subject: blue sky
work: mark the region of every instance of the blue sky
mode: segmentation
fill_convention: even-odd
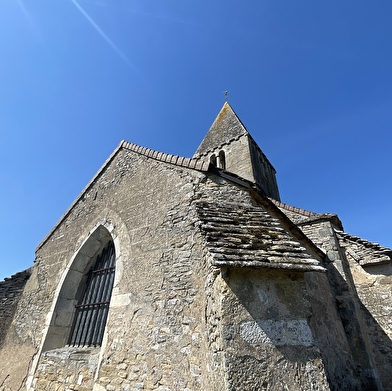
[[[315,212],[333,212],[339,215],[347,232],[392,248],[390,224],[392,217],[391,191],[392,97],[392,1],[340,1],[232,0],[204,2],[191,0],[59,0],[51,3],[46,0],[2,0],[0,4],[0,202],[1,224],[0,280],[33,264],[35,248],[53,226],[122,139],[161,151],[189,157],[195,151],[224,102],[222,90],[229,90],[229,102],[276,169],[282,201]]]

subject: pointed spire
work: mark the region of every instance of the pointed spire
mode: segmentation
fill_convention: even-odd
[[[208,132],[193,157],[203,160],[221,169],[231,172],[257,184],[267,195],[279,201],[280,197],[275,175],[275,170],[227,101],[223,106]]]
[[[225,144],[227,144],[243,135],[248,134],[248,132],[228,102],[226,101],[223,106],[205,137],[196,152],[195,156],[203,155]]]

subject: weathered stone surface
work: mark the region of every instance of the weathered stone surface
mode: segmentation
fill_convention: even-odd
[[[296,390],[311,389],[330,390],[320,354],[315,344],[311,329],[308,322],[312,309],[308,300],[302,273],[294,272],[290,275],[283,271],[242,269],[232,269],[222,278],[218,276],[214,283],[220,292],[221,299],[214,305],[215,311],[220,313],[220,327],[224,330],[218,338],[224,361],[226,374],[225,387],[229,390],[256,390],[260,389],[277,390],[285,389]],[[278,369],[279,377],[274,376]]]
[[[320,265],[319,261],[312,257],[296,238],[290,235],[283,227],[278,219],[270,214],[267,210],[260,205],[248,204],[244,202],[249,196],[243,195],[241,200],[234,202],[227,201],[226,196],[216,197],[209,202],[200,201],[197,205],[197,210],[202,222],[200,226],[207,241],[208,248],[213,258],[213,264],[217,266],[248,267],[262,267],[305,270],[324,270]],[[209,193],[214,190],[210,188]]]
[[[336,225],[336,219],[332,214],[329,220],[326,215],[320,219],[302,220],[300,225],[304,232],[321,248],[327,253],[326,262],[328,281],[335,299],[338,312],[348,345],[349,353],[346,364],[349,371],[349,377],[344,382],[339,375],[333,384],[344,384],[349,389],[355,389],[354,384],[359,389],[389,389],[392,381],[391,373],[392,363],[391,323],[389,319],[390,311],[392,307],[391,288],[390,282],[385,280],[386,276],[391,274],[391,258],[387,259],[391,251],[378,245],[341,232],[341,227]],[[329,361],[332,354],[329,348],[324,361]],[[334,324],[335,330],[340,322]],[[349,378],[356,379],[348,383]],[[381,282],[386,281],[385,288]]]
[[[226,106],[199,151],[201,159],[187,159],[123,142],[37,248],[35,264],[31,270],[0,283],[0,391],[69,391],[152,390],[156,391],[333,390],[389,390],[392,383],[392,324],[390,320],[392,305],[392,251],[344,233],[337,215],[312,213],[280,203],[273,169],[235,114]],[[79,297],[83,289],[86,273],[109,240],[114,243],[116,262],[114,284],[102,346],[69,346],[68,342]],[[223,149],[226,155],[226,171],[209,165],[209,153]]]
[[[7,278],[3,281],[0,282],[0,348],[3,344],[5,339],[6,333],[11,323],[15,313],[17,306],[18,302],[23,291],[25,285],[31,274],[31,268],[26,270],[18,273],[9,278]]]
[[[193,157],[209,163],[213,155],[218,157],[220,153],[224,153],[225,157],[225,169],[255,183],[269,196],[277,200],[280,199],[279,192],[276,180],[276,171],[247,130],[230,105],[226,102]]]

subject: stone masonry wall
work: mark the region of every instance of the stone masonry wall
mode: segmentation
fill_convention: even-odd
[[[362,267],[358,261],[363,259],[362,255],[365,251],[361,245],[346,242],[342,244],[346,250],[347,259],[350,269],[358,298],[361,314],[365,321],[367,328],[367,335],[370,345],[375,367],[382,383],[384,390],[390,389],[392,384],[392,321],[391,317],[392,303],[392,270],[390,262],[383,265],[376,266]]]
[[[221,342],[224,353],[227,386],[227,390],[276,390],[289,389],[294,391],[307,390],[330,390],[328,383],[322,358],[314,340],[308,321],[312,311],[305,289],[303,273],[269,270],[235,270],[231,269],[215,282],[221,289]]]
[[[222,150],[225,152],[226,170],[234,173],[242,177],[251,181],[254,181],[254,175],[251,163],[252,163],[251,158],[249,147],[249,141],[247,136],[243,135],[227,144],[220,146],[214,150],[209,153],[219,154],[219,151]],[[209,155],[203,158],[208,162],[211,155]]]
[[[16,274],[0,283],[0,376],[0,391],[11,391],[18,390],[22,385],[25,380],[28,368],[33,352],[32,348],[26,348],[20,345],[13,332],[12,321],[25,286],[31,274],[31,268]],[[14,377],[10,376],[12,372],[16,375]]]
[[[67,368],[73,374],[61,372],[63,356],[57,351],[43,353],[40,359],[31,364],[35,374],[27,380],[31,385],[31,390],[74,389],[90,389],[94,383],[94,390],[130,390],[137,389],[164,390],[194,390],[210,388],[206,362],[207,336],[204,310],[205,306],[204,284],[206,272],[202,257],[200,236],[194,228],[195,211],[192,202],[198,182],[204,178],[204,174],[155,161],[122,149],[110,164],[101,174],[37,252],[36,264],[15,316],[13,332],[18,343],[33,349],[38,354],[50,320],[48,316],[56,290],[66,267],[91,230],[101,222],[112,225],[114,238],[121,253],[116,272],[116,278],[107,325],[107,332],[96,365],[97,370],[90,371],[81,360],[75,360]],[[6,375],[10,381],[19,376],[11,371]],[[30,363],[31,356],[20,359]]]
[[[253,174],[256,182],[263,190],[268,196],[274,199],[279,201],[280,199],[279,191],[276,179],[276,175],[275,170],[271,164],[266,157],[259,148],[253,139],[250,136],[249,141],[249,150],[250,150],[253,169]]]
[[[279,390],[283,389],[298,390],[360,390],[360,384],[352,372],[353,363],[342,323],[335,306],[335,299],[329,285],[326,273],[305,273],[259,269],[235,269],[226,267],[221,270],[217,268],[211,268],[206,286],[207,300],[207,313],[209,332],[209,363],[212,373],[214,387],[210,390]],[[212,201],[219,204],[219,200],[236,204],[256,203],[246,190],[232,186],[224,186],[221,178],[215,178],[215,183],[209,181],[199,187],[206,187],[199,200]]]
[[[31,268],[26,270],[18,273],[6,279],[0,283],[0,347],[3,345],[7,330],[11,324],[14,314],[16,310],[17,304],[23,291],[25,285],[31,273]]]
[[[67,347],[49,351],[43,353],[39,365],[37,369],[32,388],[38,390],[50,390],[55,389],[58,391],[72,390],[79,391],[88,391],[93,389],[94,383],[94,377],[98,362],[99,354],[99,348],[91,349],[89,348],[81,349]]]
[[[327,274],[253,269],[216,268],[210,265],[210,257],[198,227],[196,203],[221,200],[257,205],[247,190],[218,177],[156,161],[122,148],[37,250],[35,265],[18,303],[12,324],[8,328],[0,354],[0,391],[24,390],[27,383],[29,391],[111,391],[152,390],[156,391],[235,390],[380,390],[372,350],[372,340],[365,336],[370,330],[361,316],[361,300],[356,300],[352,273],[328,222],[321,222],[316,226],[303,226],[303,231],[327,252]],[[101,348],[72,348],[65,346],[45,351],[43,342],[51,326],[55,299],[71,261],[86,240],[100,224],[108,229],[115,243],[117,259],[115,280],[105,335]]]
[[[371,341],[369,337],[370,330],[361,310],[361,302],[358,295],[353,278],[352,271],[336,236],[335,231],[335,227],[327,220],[314,223],[301,225],[304,233],[316,244],[325,251],[327,256],[325,265],[327,269],[328,280],[334,299],[335,297],[338,313],[346,336],[349,349],[349,353],[346,366],[353,377],[359,381],[359,390],[381,390],[382,388],[372,352]]]

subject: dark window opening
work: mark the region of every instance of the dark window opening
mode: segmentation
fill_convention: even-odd
[[[212,155],[211,155],[210,159],[210,163],[214,165],[215,166],[217,166],[217,160],[215,154],[214,154]]]
[[[115,250],[112,240],[104,249],[90,269],[88,273],[81,297],[76,307],[74,321],[69,341],[69,345],[74,346],[97,346],[101,345],[107,318],[114,280],[115,270]]]
[[[225,153],[222,149],[219,153],[219,168],[223,169],[223,171],[226,167]]]

